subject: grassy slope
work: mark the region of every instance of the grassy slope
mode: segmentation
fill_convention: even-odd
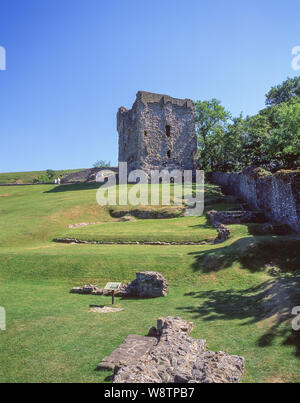
[[[9,184],[14,183],[18,181],[20,183],[32,183],[34,178],[46,174],[46,171],[29,171],[27,172],[18,172],[4,173],[0,173],[0,184]],[[68,170],[56,170],[57,175],[61,176],[82,170],[83,169],[72,169]]]
[[[139,220],[135,222],[125,222],[121,224],[117,222],[111,223],[107,223],[72,229],[63,234],[64,237],[70,237],[82,240],[93,241],[137,241],[141,242],[146,241],[181,242],[198,242],[209,238],[213,239],[216,238],[216,230],[207,225],[205,217],[198,218],[192,217],[165,219],[163,223],[159,220],[155,219]]]
[[[195,246],[129,246],[65,245],[52,243],[51,239],[64,233],[68,224],[73,223],[97,221],[104,222],[112,220],[107,211],[95,204],[95,185],[62,187],[56,191],[52,185],[22,187],[0,187],[0,306],[5,306],[7,313],[7,332],[0,332],[0,381],[75,382],[102,382],[110,373],[93,371],[97,363],[124,339],[130,333],[145,334],[157,317],[167,315],[179,315],[195,323],[194,336],[208,339],[208,348],[243,355],[246,359],[247,372],[244,380],[250,382],[275,381],[299,381],[299,363],[296,353],[295,343],[290,333],[289,323],[275,324],[265,314],[262,308],[265,287],[273,279],[264,271],[259,271],[275,252],[267,251],[260,255],[252,249],[261,238],[249,235],[247,226],[232,226],[233,236],[226,244]],[[133,279],[137,270],[157,270],[166,276],[170,284],[170,293],[169,297],[150,300],[117,300],[117,304],[125,308],[121,313],[101,315],[88,312],[90,304],[108,304],[109,300],[104,297],[70,295],[68,291],[73,286],[91,282],[103,286],[108,280],[125,282]],[[109,228],[105,235],[116,239],[132,225],[136,230],[127,232],[137,237],[153,236],[153,226],[160,241],[162,236],[177,237],[178,226],[184,237],[199,231],[201,237],[204,230],[213,232],[202,218],[186,218],[181,219],[140,221],[127,223],[110,223],[76,229],[103,235],[102,228]],[[207,187],[207,199],[210,204],[218,196],[215,188]],[[283,244],[284,240],[277,237],[276,242]]]

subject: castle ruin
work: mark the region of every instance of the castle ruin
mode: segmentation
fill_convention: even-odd
[[[117,115],[117,128],[119,135],[119,162],[128,162],[128,172],[137,169],[142,169],[147,172],[154,169],[160,170],[165,169],[171,170],[178,169],[193,170],[195,167],[195,162],[197,151],[197,140],[195,131],[194,120],[193,102],[188,99],[179,99],[164,95],[141,91],[137,93],[136,99],[130,111],[123,107],[119,108]]]

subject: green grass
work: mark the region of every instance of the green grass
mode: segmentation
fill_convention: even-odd
[[[20,172],[4,173],[0,173],[0,184],[27,183],[32,183],[34,178],[36,178],[41,175],[45,175],[47,171],[30,171],[26,172]],[[71,169],[67,170],[56,170],[57,176],[61,176],[79,171],[83,169]]]
[[[18,187],[0,187],[0,306],[5,307],[7,314],[7,331],[0,331],[0,382],[104,382],[110,372],[94,372],[95,366],[131,333],[144,335],[160,316],[175,315],[195,322],[193,336],[207,339],[209,349],[245,356],[247,370],[243,382],[287,381],[300,382],[299,360],[300,350],[299,335],[291,332],[290,320],[281,322],[265,310],[266,291],[276,280],[265,269],[265,264],[271,261],[288,274],[278,277],[285,281],[283,290],[291,296],[292,302],[282,298],[278,309],[290,309],[289,302],[299,306],[299,276],[292,275],[299,265],[299,240],[292,237],[253,236],[246,225],[231,225],[232,237],[223,244],[187,246],[107,245],[71,245],[54,243],[52,239],[67,233],[78,234],[82,237],[117,240],[166,240],[203,239],[216,236],[216,232],[203,217],[188,217],[158,220],[138,220],[134,222],[120,222],[110,217],[108,209],[98,206],[95,201],[97,185],[89,184],[56,187],[49,185]],[[170,285],[170,293],[167,297],[149,300],[125,300],[117,298],[116,302],[125,311],[103,315],[89,312],[89,304],[110,304],[110,298],[69,294],[70,288],[91,282],[103,287],[107,281],[131,281],[138,270],[157,270],[167,278]],[[216,187],[206,185],[206,199],[212,208],[219,209],[234,205],[234,201],[225,199]],[[68,225],[81,222],[99,222],[102,224],[71,230],[67,229]],[[272,295],[276,308],[276,290]]]
[[[139,220],[135,222],[122,222],[106,223],[73,229],[65,232],[62,236],[75,238],[80,240],[93,241],[109,241],[107,242],[130,241],[147,242],[151,241],[174,242],[198,242],[203,240],[216,238],[216,230],[207,224],[207,219],[203,216],[201,217],[188,217],[165,219],[162,220],[154,219]]]

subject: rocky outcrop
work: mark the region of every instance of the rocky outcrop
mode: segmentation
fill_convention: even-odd
[[[127,337],[121,346],[99,364],[98,369],[109,369],[114,370],[114,383],[194,383],[236,383],[241,381],[245,367],[244,358],[233,355],[229,355],[224,352],[214,352],[206,350],[206,341],[201,339],[195,339],[189,336],[194,324],[175,317],[157,319],[157,328],[151,328],[148,337],[144,337],[132,335]]]
[[[244,200],[252,209],[258,210],[262,210],[268,219],[276,223],[285,224],[289,225],[293,230],[300,233],[300,171],[279,171],[274,174],[267,172],[260,168],[249,167],[240,172],[227,173],[221,172],[215,172],[210,174],[210,181],[221,186],[224,191],[237,196]]]
[[[118,291],[118,295],[126,297],[154,298],[166,296],[168,293],[168,284],[166,279],[160,273],[156,272],[148,271],[143,272],[136,272],[136,279],[126,285],[122,286],[120,290]]]

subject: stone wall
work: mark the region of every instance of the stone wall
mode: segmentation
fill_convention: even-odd
[[[136,279],[126,285],[122,286],[118,293],[119,296],[130,297],[151,298],[162,297],[168,295],[168,283],[166,279],[160,273],[151,271],[147,271],[143,272],[136,272]]]
[[[146,171],[153,169],[193,169],[195,165],[195,159],[197,152],[197,141],[195,131],[194,121],[193,102],[188,99],[178,99],[163,95],[140,91],[137,94],[136,100],[131,110],[121,107],[118,112],[117,117],[117,128],[119,135],[119,162],[128,162],[128,171],[136,169],[142,169]]]
[[[151,328],[149,332],[149,341],[145,338],[137,340],[134,335],[128,344],[128,337],[121,346],[99,364],[98,369],[114,368],[114,383],[237,383],[241,381],[245,368],[245,358],[234,355],[229,355],[222,351],[216,352],[206,350],[206,341],[202,339],[195,339],[189,336],[194,324],[177,317],[158,318],[157,328]],[[135,359],[129,359],[126,349],[126,343]],[[152,339],[157,338],[157,343]]]
[[[119,289],[115,291],[115,297],[128,297],[147,298],[151,298],[164,297],[168,295],[168,283],[166,279],[160,273],[152,271],[146,271],[142,272],[137,272],[134,280],[127,284],[123,284]],[[111,295],[111,291],[101,288],[100,289],[97,285],[87,284],[80,287],[75,287],[71,289],[70,293],[77,294],[104,295]]]
[[[209,179],[214,183],[219,185],[227,192],[241,198],[253,209],[261,209],[269,220],[283,224],[287,224],[295,231],[300,233],[300,171],[279,171],[274,174],[268,173],[260,168],[248,167],[241,172],[233,173],[214,172],[210,175]]]

